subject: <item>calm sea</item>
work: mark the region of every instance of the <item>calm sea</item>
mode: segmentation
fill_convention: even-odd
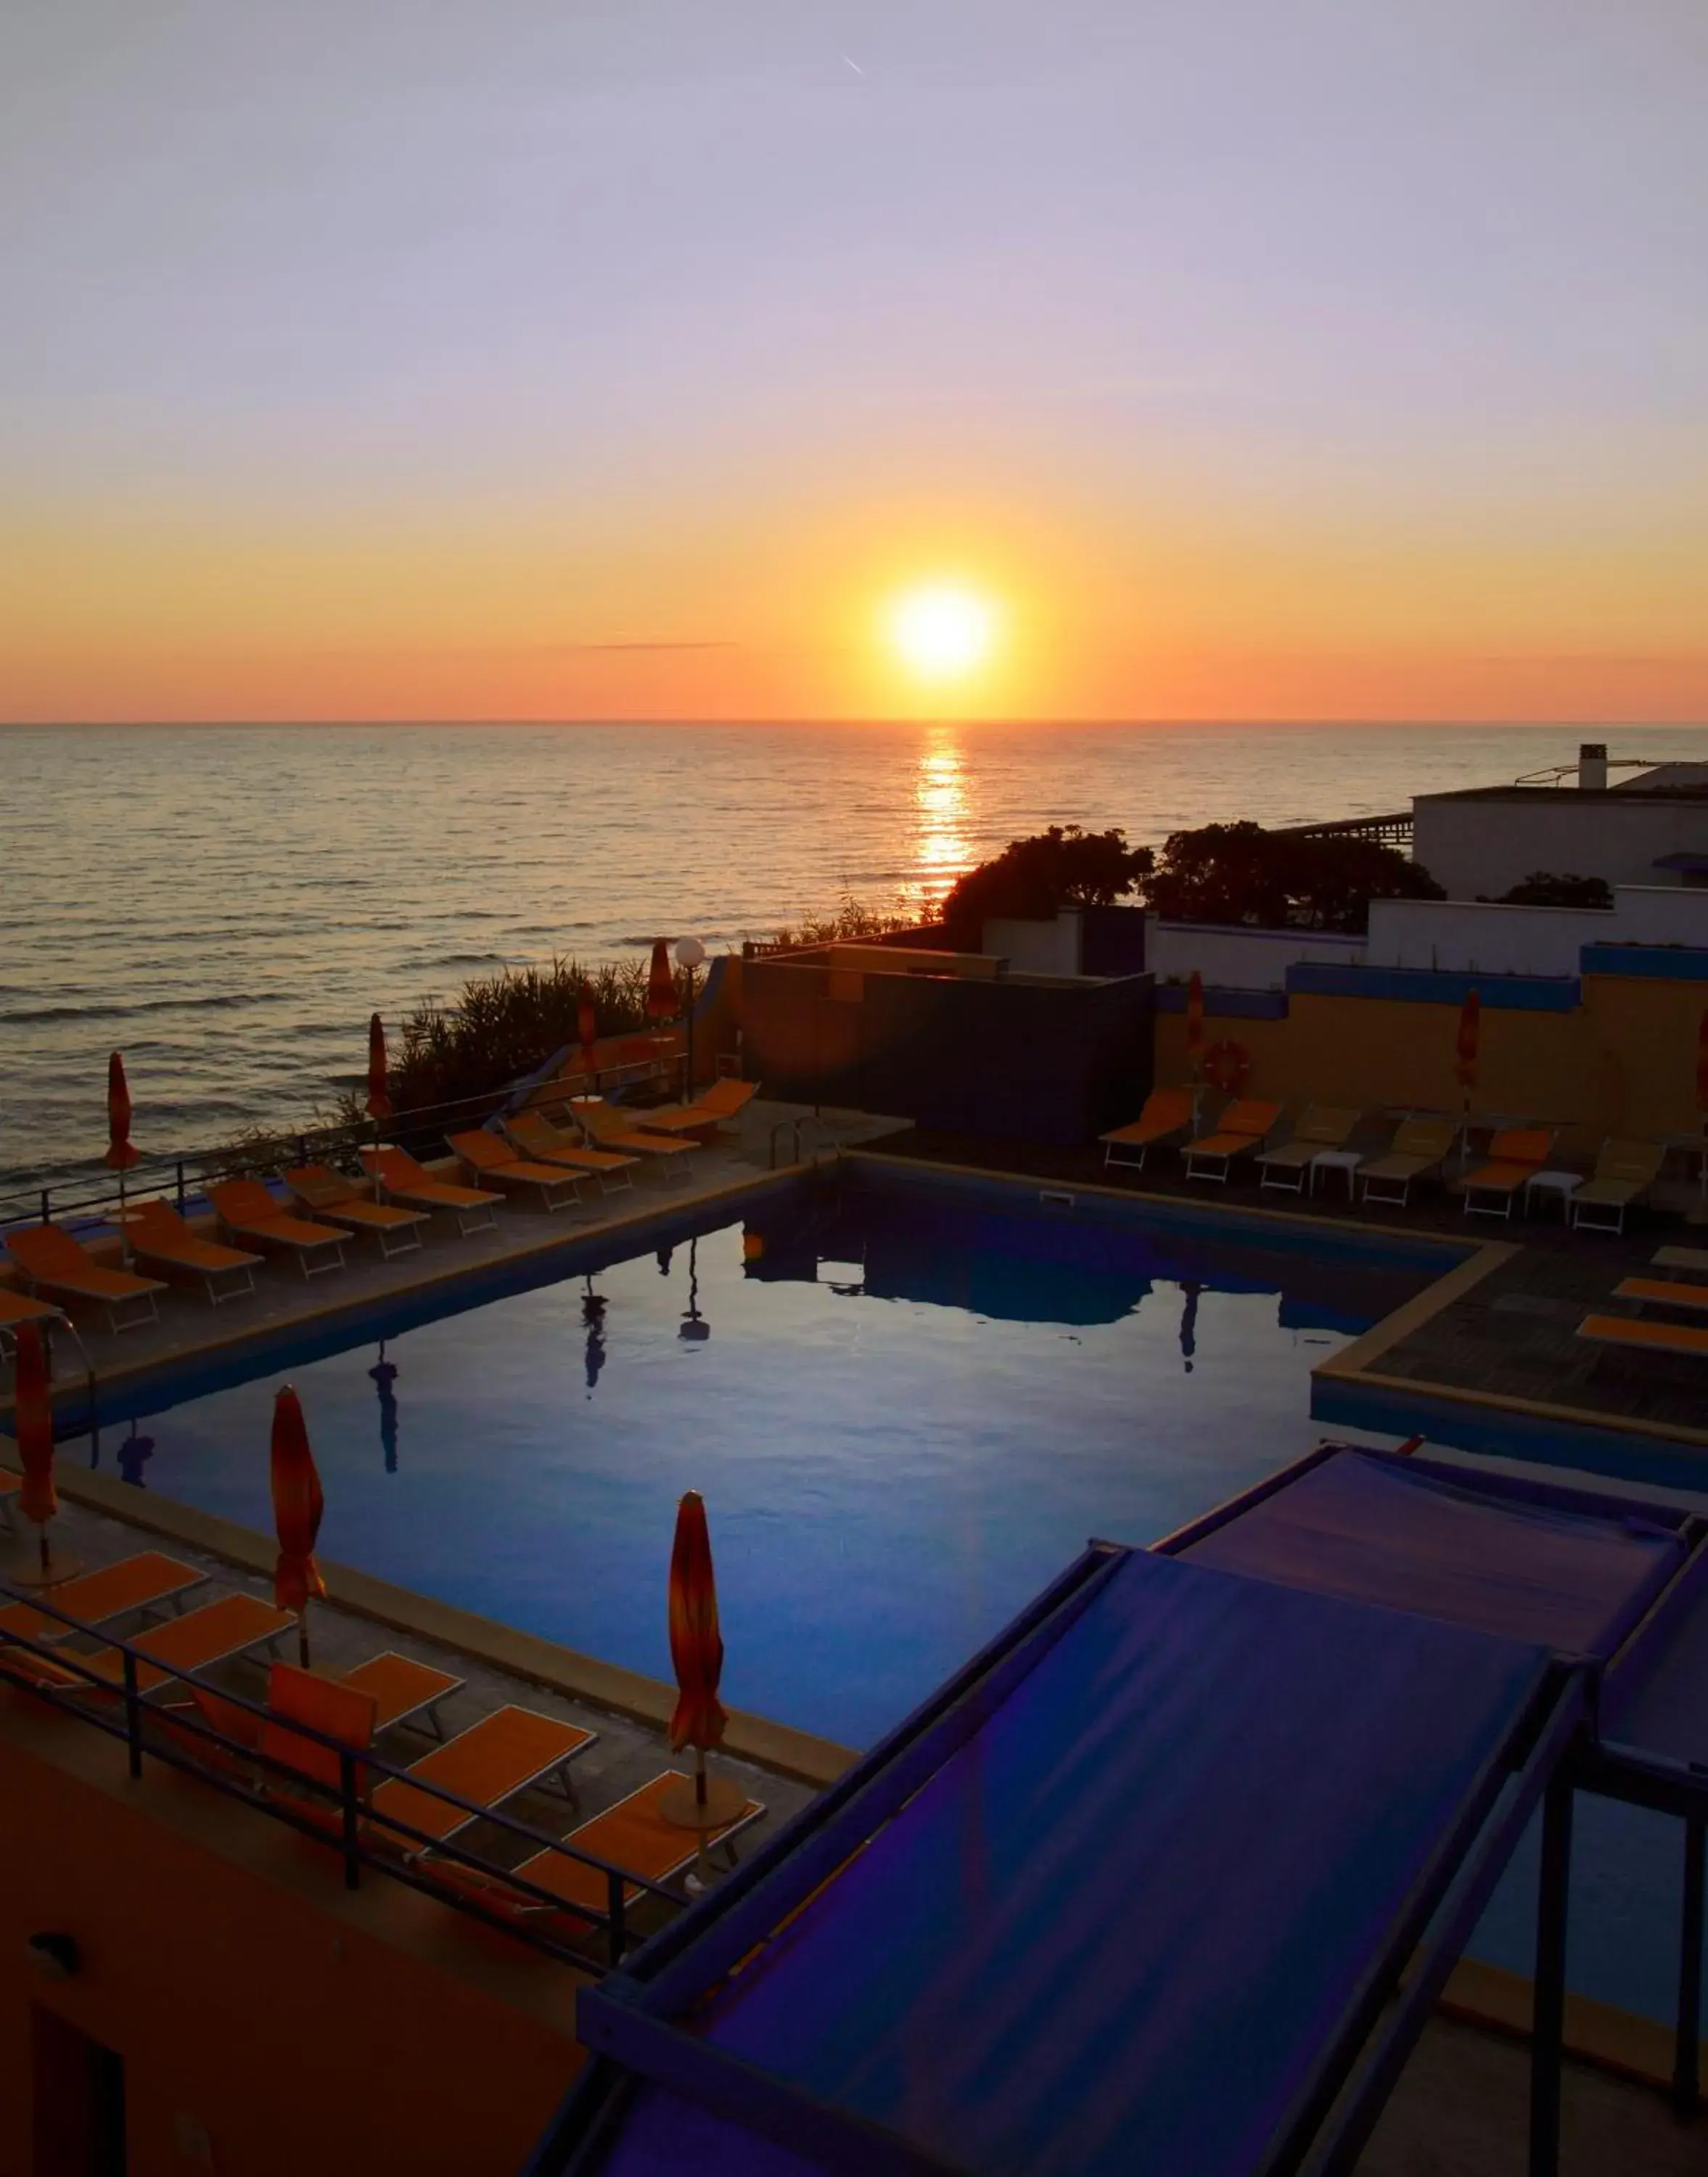
[[[139,1145],[166,1154],[201,1148],[254,1121],[303,1121],[363,1068],[367,1015],[454,997],[464,979],[558,954],[610,957],[691,930],[715,952],[851,892],[870,905],[927,905],[968,865],[1050,821],[1123,826],[1135,841],[1214,819],[1289,822],[1401,808],[1416,791],[1498,782],[1575,755],[1575,729],[1286,726],[953,727],[886,726],[104,728],[0,730],[0,1192],[82,1170],[104,1143],[105,1061],[115,1046],[126,1054]],[[1708,729],[1633,730],[1613,739],[1613,753],[1708,756]]]

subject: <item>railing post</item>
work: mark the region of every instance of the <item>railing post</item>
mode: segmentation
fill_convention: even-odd
[[[134,1781],[140,1778],[142,1771],[142,1741],[141,1715],[135,1657],[128,1649],[123,1656],[129,1776]]]
[[[176,1161],[176,1181],[177,1207],[181,1215],[184,1213],[187,1198],[184,1159],[180,1159]]]
[[[51,1190],[44,1187],[41,1191],[41,1222],[45,1225],[51,1221]]]
[[[1699,1816],[1686,1818],[1679,1986],[1677,2014],[1673,2088],[1675,2105],[1681,2118],[1693,2118],[1700,2104],[1699,2045],[1704,1941],[1705,1840],[1708,1840],[1708,1825]]]
[[[359,1886],[360,1852],[355,1759],[348,1750],[341,1749],[339,1758],[346,1888],[354,1891]]]
[[[609,1962],[613,1968],[619,1967],[622,1960],[625,1943],[624,1884],[622,1878],[615,1872],[608,1870],[607,1878],[609,1933]]]

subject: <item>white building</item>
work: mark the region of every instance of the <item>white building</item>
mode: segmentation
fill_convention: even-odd
[[[1454,900],[1496,899],[1536,872],[1600,878],[1610,887],[1708,887],[1708,764],[1673,763],[1650,767],[1626,782],[1611,785],[1605,745],[1590,743],[1581,750],[1575,784],[1520,784],[1419,796],[1413,800],[1412,854]]]

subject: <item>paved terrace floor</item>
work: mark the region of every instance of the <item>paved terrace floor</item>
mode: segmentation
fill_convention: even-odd
[[[590,1239],[606,1244],[611,1258],[651,1244],[647,1234],[660,1221],[728,1203],[735,1214],[744,1193],[845,1149],[878,1143],[900,1130],[905,1121],[756,1099],[734,1129],[685,1158],[685,1179],[668,1178],[649,1169],[636,1173],[634,1186],[548,1214],[520,1190],[498,1208],[496,1228],[461,1236],[453,1218],[435,1215],[421,1250],[385,1258],[369,1236],[352,1236],[343,1270],[306,1279],[293,1262],[270,1256],[257,1273],[255,1293],[210,1308],[199,1283],[177,1285],[161,1299],[160,1322],[112,1334],[102,1310],[70,1309],[103,1393],[125,1378],[188,1356],[224,1350],[425,1290],[478,1269],[544,1260]],[[55,1349],[55,1393],[73,1396],[83,1386],[82,1367],[72,1340],[60,1339]],[[106,1259],[117,1263],[117,1231],[80,1235]],[[0,1417],[11,1410],[10,1381],[0,1389]],[[198,1228],[215,1236],[211,1217]],[[446,1164],[442,1176],[461,1177]]]
[[[1572,1410],[1589,1420],[1700,1434],[1708,1427],[1708,1363],[1673,1356],[1591,1347],[1575,1337],[1576,1327],[1586,1313],[1630,1312],[1611,1296],[1622,1278],[1639,1274],[1663,1278],[1686,1274],[1652,1265],[1656,1249],[1667,1245],[1708,1249],[1708,1232],[1681,1214],[1640,1207],[1629,1214],[1624,1236],[1569,1230],[1552,1202],[1509,1220],[1465,1214],[1459,1196],[1438,1186],[1418,1190],[1407,1208],[1349,1206],[1344,1181],[1335,1176],[1313,1198],[1259,1187],[1253,1172],[1226,1186],[1185,1181],[1176,1158],[1165,1151],[1142,1172],[1104,1168],[1100,1149],[1059,1151],[914,1130],[876,1143],[882,1153],[1033,1176],[1059,1185],[1110,1187],[1140,1197],[1272,1213],[1391,1230],[1508,1244],[1519,1251],[1412,1333],[1384,1350],[1375,1367],[1382,1376]]]

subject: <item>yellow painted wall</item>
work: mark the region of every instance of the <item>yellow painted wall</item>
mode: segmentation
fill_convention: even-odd
[[[572,2038],[573,1972],[549,1965],[563,1987],[559,2030],[450,1967],[440,1970],[216,1852],[11,1741],[0,1722],[0,2177],[30,2177],[31,2158],[30,2005],[41,2003],[124,2058],[129,2177],[184,2177],[199,2169],[230,2177],[373,2177],[388,2171],[513,2177],[567,2087],[581,2058]],[[83,1969],[68,1980],[45,1980],[25,1956],[26,1937],[39,1931],[68,1931],[84,1951]],[[447,1951],[504,1948],[536,1976],[543,1961],[427,1904],[450,1928]],[[217,1803],[199,1787],[173,1778],[166,1787]],[[232,1823],[262,1827],[260,1817],[232,1809]],[[213,2158],[183,2146],[205,2133]],[[287,1849],[319,1855],[320,1847],[288,1839]],[[265,1846],[277,1851],[279,1831],[266,1823]]]
[[[1708,1002],[1708,985],[1594,975],[1585,979],[1581,1007],[1563,1015],[1483,1007],[1474,1110],[1552,1121],[1568,1127],[1562,1149],[1586,1149],[1610,1133],[1647,1138],[1695,1131],[1702,1122],[1694,1103],[1697,1028]],[[1454,1072],[1459,1006],[1298,994],[1283,1018],[1249,1020],[1208,1017],[1207,1040],[1234,1040],[1249,1051],[1253,1063],[1246,1093],[1286,1101],[1458,1110],[1463,1097]],[[1165,1085],[1188,1078],[1184,1013],[1156,1016],[1156,1078]]]

